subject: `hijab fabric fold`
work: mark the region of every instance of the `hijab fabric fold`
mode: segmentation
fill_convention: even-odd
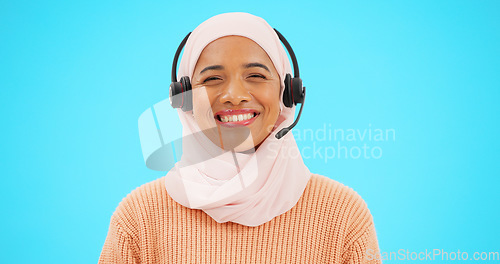
[[[295,107],[286,108],[281,100],[280,105],[281,113],[272,132],[255,151],[247,152],[224,151],[203,134],[192,115],[192,111],[184,112],[180,109],[177,110],[183,127],[182,154],[181,160],[165,176],[165,185],[168,193],[177,203],[192,209],[201,209],[218,223],[232,222],[247,226],[255,227],[265,223],[293,208],[302,195],[311,176],[310,172],[304,163],[291,131],[279,140],[275,136],[277,132],[294,122]],[[191,80],[198,59],[204,48],[213,41],[222,37],[232,35],[247,37],[262,47],[273,63],[280,77],[281,87],[280,98],[282,98],[284,85],[283,81],[286,73],[292,74],[291,67],[286,52],[273,28],[262,18],[246,13],[236,12],[217,15],[200,24],[191,34],[185,46],[177,77],[188,76]]]

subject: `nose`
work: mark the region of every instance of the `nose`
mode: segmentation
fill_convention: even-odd
[[[224,104],[228,102],[234,105],[239,105],[242,101],[248,102],[252,99],[250,94],[241,81],[237,80],[229,82],[222,92],[221,96],[220,97],[220,103]]]

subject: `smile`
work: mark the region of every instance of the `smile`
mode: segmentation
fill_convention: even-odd
[[[257,118],[259,114],[257,111],[250,109],[245,109],[233,110],[230,109],[226,110],[220,111],[216,113],[215,118],[218,124],[228,127],[245,126],[250,125]]]

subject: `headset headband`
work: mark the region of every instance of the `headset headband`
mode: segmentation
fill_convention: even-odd
[[[275,32],[277,33],[278,37],[282,43],[283,43],[287,50],[291,58],[293,66],[294,76],[295,78],[300,77],[299,69],[297,60],[296,59],[294,52],[290,45],[286,39],[278,30],[274,28]],[[172,66],[171,77],[171,81],[173,82],[177,82],[177,70],[176,70],[179,57],[181,52],[187,41],[189,37],[192,32],[189,32],[184,38],[177,49],[176,53],[175,54]]]

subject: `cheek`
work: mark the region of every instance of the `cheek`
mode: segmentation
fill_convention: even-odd
[[[266,117],[262,120],[265,130],[261,131],[266,133],[271,132],[278,119],[280,112],[280,106],[281,102],[279,96],[279,85],[278,88],[274,87],[270,88],[268,93],[261,94],[259,100],[263,106],[265,110]]]
[[[279,114],[280,108],[280,104],[281,102],[279,96],[280,92],[279,87],[273,87],[267,90],[270,91],[261,95],[259,100],[261,103],[271,115],[278,114]]]
[[[193,113],[197,122],[202,129],[209,127],[215,126],[215,121],[213,118],[213,114],[211,106],[213,99],[211,95],[207,91],[204,87],[200,87],[193,90]]]
[[[192,96],[193,94],[193,108],[197,108],[202,109],[208,107],[206,106],[210,106],[210,102],[209,97],[205,88],[206,87],[201,87],[193,89]]]

